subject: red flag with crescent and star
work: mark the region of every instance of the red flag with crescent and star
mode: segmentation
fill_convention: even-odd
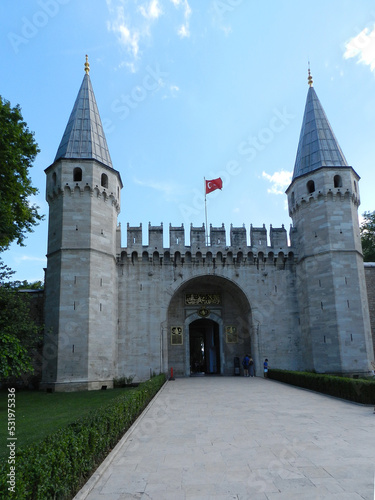
[[[206,185],[206,194],[208,194],[217,189],[222,189],[222,184],[223,186],[222,180],[220,177],[219,178],[211,180],[207,180],[205,181]]]

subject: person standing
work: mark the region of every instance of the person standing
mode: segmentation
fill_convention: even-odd
[[[264,378],[268,378],[268,371],[269,367],[268,363],[268,359],[266,358],[264,362]]]
[[[243,359],[242,363],[244,371],[244,376],[247,377],[249,376],[249,366],[250,358],[248,354],[247,353]]]

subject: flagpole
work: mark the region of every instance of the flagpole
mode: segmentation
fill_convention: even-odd
[[[204,184],[205,202],[205,213],[206,229],[205,228],[206,236],[206,246],[208,246],[208,233],[207,216],[207,211],[206,194],[206,181],[204,176]]]

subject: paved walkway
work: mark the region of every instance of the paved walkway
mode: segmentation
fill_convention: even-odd
[[[75,500],[114,500],[137,499],[168,500],[226,500],[230,499],[273,500],[374,500],[375,432],[375,417],[372,407],[358,405],[260,378],[228,377],[198,377],[169,381],[141,416],[78,494]]]

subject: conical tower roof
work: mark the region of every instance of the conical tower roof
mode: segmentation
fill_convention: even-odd
[[[96,101],[89,75],[89,66],[86,55],[85,71],[86,73],[84,77],[59,147],[54,161],[62,158],[73,159],[95,159],[107,166],[113,168]]]
[[[348,165],[321,104],[312,85],[312,79],[309,73],[309,87],[304,114],[293,175],[293,180],[305,174],[316,170],[322,167],[347,167]]]

